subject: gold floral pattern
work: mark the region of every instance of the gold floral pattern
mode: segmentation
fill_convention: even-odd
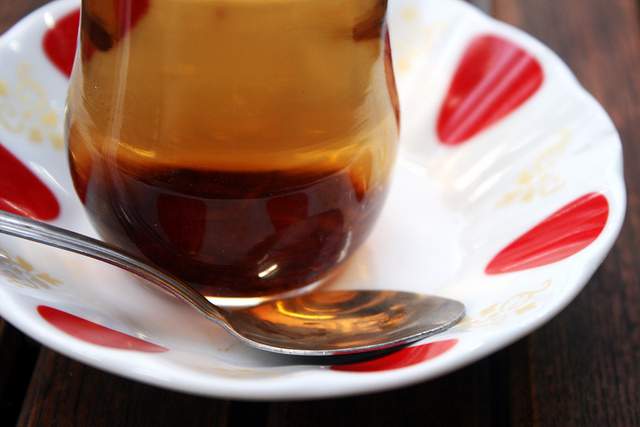
[[[530,291],[522,292],[511,297],[507,300],[501,303],[492,304],[479,311],[476,315],[468,316],[459,323],[456,328],[467,330],[502,324],[511,317],[523,315],[537,308],[539,305],[538,297],[550,289],[552,282],[547,279],[540,288]]]
[[[503,207],[511,205],[515,203],[529,203],[536,199],[550,195],[561,189],[564,184],[564,180],[553,173],[556,162],[560,156],[564,154],[571,140],[571,135],[570,131],[565,129],[560,134],[559,142],[549,147],[545,150],[536,158],[531,166],[523,170],[517,175],[515,188],[502,196],[497,203],[497,207]]]
[[[402,19],[407,22],[411,22],[415,21],[419,14],[419,13],[418,9],[414,6],[407,6],[402,9],[401,14]]]
[[[4,275],[11,282],[21,287],[26,287],[36,289],[48,289],[60,285],[62,282],[45,272],[37,272],[31,263],[19,256],[12,256],[9,252],[0,247],[0,274]]]
[[[394,62],[396,71],[401,74],[409,72],[412,68],[414,64],[422,58],[428,57],[437,37],[446,30],[448,24],[440,22],[431,24],[421,29],[420,34],[421,43],[419,49],[415,47],[412,48],[407,46],[406,40],[397,42],[401,48],[397,50],[397,58],[394,58]],[[402,13],[403,20],[409,25],[413,24],[418,18],[417,12],[410,8],[406,8]],[[408,43],[410,47],[414,44]]]
[[[31,143],[38,144],[48,141],[55,150],[62,150],[64,143],[60,130],[60,121],[58,115],[51,107],[48,102],[49,98],[44,87],[31,76],[31,67],[27,64],[21,64],[16,71],[17,83],[15,87],[10,87],[6,81],[0,80],[0,127],[12,133],[25,135]]]

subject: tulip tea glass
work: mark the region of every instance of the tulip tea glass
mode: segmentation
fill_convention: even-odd
[[[353,253],[368,235],[382,208],[396,154],[398,131],[398,104],[386,23],[387,0],[82,0],[80,41],[69,91],[66,132],[71,172],[76,190],[98,232],[106,240],[135,253],[194,285],[205,295],[217,298],[269,297],[320,283]]]

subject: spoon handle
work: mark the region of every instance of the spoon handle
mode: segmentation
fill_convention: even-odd
[[[224,313],[189,285],[133,256],[125,253],[113,246],[93,238],[34,220],[2,211],[0,211],[0,232],[9,235],[65,250],[89,257],[121,268],[146,280],[186,303],[217,323],[224,324]]]

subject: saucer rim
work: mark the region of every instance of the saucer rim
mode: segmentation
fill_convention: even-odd
[[[34,322],[15,300],[6,297],[0,309],[5,319],[36,340],[64,355],[113,374],[168,389],[203,396],[242,400],[261,400],[268,401],[328,398],[383,391],[410,385],[440,377],[498,351],[542,326],[568,306],[587,283],[612,248],[623,225],[627,202],[623,171],[622,145],[616,127],[604,109],[583,86],[560,57],[537,39],[523,31],[484,14],[474,7],[459,0],[446,0],[446,3],[462,5],[471,13],[479,14],[506,37],[518,39],[525,47],[533,46],[548,57],[553,66],[548,70],[559,74],[573,86],[569,91],[598,109],[601,116],[598,120],[606,119],[617,140],[609,148],[619,151],[617,164],[607,168],[607,183],[611,185],[603,190],[611,191],[609,220],[605,231],[593,246],[592,257],[584,261],[583,267],[563,294],[552,298],[552,305],[539,316],[519,328],[489,336],[473,350],[457,352],[455,358],[433,359],[426,368],[418,365],[398,370],[363,374],[359,373],[334,372],[328,382],[331,391],[305,388],[303,383],[310,383],[316,378],[321,381],[328,380],[325,370],[303,371],[267,379],[251,380],[222,377],[216,377],[216,381],[211,381],[214,374],[204,375],[202,381],[178,381],[170,376],[148,375],[127,367],[120,361],[105,360],[104,353],[117,351],[74,342],[73,338],[55,333],[44,327],[45,323]],[[78,6],[77,0],[57,0],[43,6],[26,16],[0,37],[0,40],[8,40],[36,24],[40,25],[43,12],[51,12],[57,16]],[[299,381],[298,374],[304,374],[306,381]],[[141,360],[154,356],[139,355]]]

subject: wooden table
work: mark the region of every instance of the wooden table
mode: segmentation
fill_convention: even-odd
[[[0,320],[0,425],[155,426],[161,425],[268,426],[391,426],[400,425],[487,426],[505,425],[578,426],[640,426],[640,210],[640,135],[640,3],[634,0],[474,0],[477,4],[499,18],[516,25],[539,37],[565,59],[583,83],[607,109],[621,132],[625,148],[626,173],[629,193],[629,213],[619,241],[587,287],[567,309],[541,329],[504,350],[443,378],[408,388],[367,396],[332,400],[289,403],[249,403],[200,398],[154,388],[110,375],[71,360],[37,344]],[[46,0],[0,0],[0,33]]]

